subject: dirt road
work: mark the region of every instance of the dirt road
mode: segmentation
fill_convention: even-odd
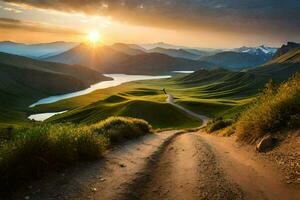
[[[201,132],[187,133],[182,133],[178,131],[170,131],[157,134],[149,135],[134,141],[129,142],[107,153],[101,161],[83,164],[74,169],[58,174],[49,175],[48,179],[33,183],[25,190],[15,195],[12,199],[86,199],[109,200],[133,200],[137,199],[146,200],[155,200],[164,199],[181,200],[204,199],[213,200],[256,199],[293,200],[299,199],[300,195],[299,187],[286,184],[280,174],[272,165],[261,159],[246,147],[240,147],[230,138],[211,136]]]
[[[176,107],[189,115],[190,115],[196,118],[201,120],[202,121],[202,125],[201,127],[207,126],[206,125],[208,122],[209,118],[206,116],[198,114],[179,105],[174,102],[174,98],[171,94],[167,94],[167,97],[166,102]]]

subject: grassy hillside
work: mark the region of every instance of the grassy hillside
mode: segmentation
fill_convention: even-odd
[[[215,116],[218,112],[227,110],[232,107],[237,106],[246,102],[234,99],[226,98],[222,98],[220,93],[216,99],[212,94],[211,98],[207,98],[208,94],[200,92],[198,87],[191,87],[187,88],[186,85],[179,84],[177,79],[140,81],[133,83],[129,83],[119,86],[94,92],[86,95],[46,105],[40,105],[32,109],[32,112],[40,112],[55,111],[72,109],[74,110],[50,118],[49,121],[69,121],[79,123],[90,123],[106,117],[110,115],[125,116],[135,117],[145,119],[156,128],[166,128],[171,127],[175,128],[192,127],[199,126],[200,122],[196,120],[170,105],[165,103],[166,97],[161,90],[165,87],[168,92],[175,96],[175,101],[184,106],[201,114],[206,114],[211,117]]]
[[[242,113],[236,124],[236,132],[240,140],[246,141],[250,143],[254,143],[260,138],[267,134],[275,134],[279,130],[283,128],[300,128],[300,75],[298,72],[294,77],[283,83],[278,87],[271,83],[267,84],[263,92],[258,96],[256,100],[249,109]]]
[[[226,97],[233,98],[241,98],[253,95],[257,93],[259,88],[263,86],[265,82],[265,78],[259,77],[254,74],[245,72],[234,72],[222,69],[218,69],[214,70],[200,70],[192,74],[177,80],[179,83],[187,87],[191,87],[198,88],[199,93],[203,93],[202,98],[222,98]]]
[[[72,77],[77,79],[82,82],[85,86],[86,87],[93,83],[104,80],[109,80],[109,78],[105,77],[101,74],[98,72],[82,66],[76,65],[68,65],[56,63],[42,61],[28,58],[20,56],[12,55],[13,54],[0,53],[0,64],[5,65],[12,66],[18,68],[29,70],[34,70],[47,73],[54,73]]]
[[[300,50],[299,48],[297,49],[293,49],[282,55],[277,57],[275,57],[270,61],[264,65],[248,70],[248,72],[255,74],[258,76],[266,77],[271,78],[276,82],[280,82],[286,80],[294,74],[300,71]]]
[[[146,121],[130,118],[110,118],[103,121],[87,126],[80,126],[68,124],[59,124],[53,125],[47,124],[11,129],[0,129],[0,194],[7,194],[11,191],[14,192],[14,186],[29,179],[39,178],[44,174],[50,170],[61,170],[67,167],[75,165],[78,161],[90,161],[99,158],[106,149],[115,144],[147,134],[151,132],[151,127]]]
[[[63,111],[61,110],[71,110],[68,112],[54,117],[50,120],[57,122],[61,120],[79,123],[92,123],[112,115],[135,117],[146,119],[156,128],[195,126],[196,122],[189,117],[165,103],[166,97],[161,90],[164,88],[175,97],[175,102],[183,106],[200,114],[204,114],[210,117],[216,117],[224,115],[227,118],[234,118],[263,88],[266,83],[271,79],[275,82],[280,82],[287,79],[295,73],[300,71],[299,64],[295,62],[297,53],[290,53],[289,56],[285,55],[286,61],[282,61],[278,64],[267,64],[263,66],[259,66],[253,69],[239,72],[235,72],[223,69],[205,70],[206,69],[199,70],[189,75],[179,75],[170,79],[141,81],[124,84],[120,86],[96,91],[89,94],[61,101],[46,105],[40,105],[29,110],[27,114],[37,113]],[[132,57],[142,57],[140,61],[149,59],[152,63],[152,54],[148,59],[149,54],[142,54]],[[156,71],[153,66],[144,63],[137,66]],[[158,54],[155,55],[168,60],[160,63],[169,63],[169,56]],[[128,66],[134,66],[136,59],[133,59]],[[126,69],[127,64],[124,62],[123,68]],[[269,63],[276,63],[274,60]],[[175,121],[181,122],[176,124]]]
[[[300,70],[298,63],[290,63],[286,61],[276,65],[270,65],[260,66],[250,70],[239,72],[234,72],[223,69],[207,70],[203,69],[186,76],[182,75],[177,76],[171,79],[143,81],[125,84],[117,87],[104,90],[100,90],[84,96],[66,100],[52,104],[39,106],[32,111],[37,112],[41,112],[60,109],[58,110],[76,109],[69,112],[54,117],[50,120],[58,121],[63,120],[82,123],[89,123],[106,117],[110,114],[115,115],[137,117],[145,119],[152,123],[154,127],[182,127],[179,122],[176,126],[175,121],[186,123],[183,119],[187,117],[181,115],[182,119],[174,119],[174,112],[165,101],[166,97],[163,94],[162,89],[164,88],[175,97],[175,102],[183,106],[200,114],[204,114],[210,117],[222,117],[234,119],[258,93],[271,78],[276,82],[280,82],[287,79],[293,74]],[[113,99],[117,102],[107,103],[108,99]]]
[[[291,42],[287,42],[287,44],[284,44],[278,49],[273,58],[276,58],[281,56],[285,54],[294,49],[299,48],[300,48],[300,44],[299,43]]]
[[[280,55],[274,56],[274,58],[272,60],[265,64],[266,65],[278,64],[287,63],[300,63],[300,48],[299,46],[299,48],[294,48],[289,51],[286,53],[279,56]],[[300,43],[299,45],[300,46]]]
[[[201,125],[201,122],[194,118],[187,115],[171,105],[166,103],[152,101],[138,100],[130,100],[126,98],[126,96],[117,95],[113,95],[104,100],[95,102],[85,107],[81,107],[66,113],[55,116],[46,121],[53,122],[63,122],[86,123],[88,124],[97,122],[106,118],[110,116],[123,116],[130,117],[139,118],[143,119],[147,121],[155,128],[179,128],[196,127]]]
[[[274,83],[279,83],[295,76],[285,83],[282,83],[278,88],[273,84],[268,83],[266,88],[262,92],[256,99],[254,104],[252,103],[250,108],[247,106],[240,106],[236,108],[232,108],[224,112],[218,114],[220,118],[214,120],[209,123],[207,130],[210,131],[215,131],[229,125],[232,121],[229,123],[221,118],[228,118],[236,120],[239,115],[241,115],[236,123],[228,128],[223,130],[221,134],[229,135],[234,133],[236,127],[236,132],[241,140],[253,143],[266,134],[275,132],[281,128],[287,128],[290,126],[298,126],[296,121],[299,121],[299,106],[297,103],[299,95],[299,88],[300,58],[299,49],[296,48],[291,50],[286,53],[279,56],[276,56],[266,64],[244,72],[245,74],[249,74],[261,80],[261,83],[265,84],[270,80]],[[253,85],[258,88],[264,88],[259,84]],[[210,77],[207,73],[206,76]]]
[[[103,76],[97,72],[83,67],[44,62],[18,56],[2,53],[0,53],[0,97],[1,101],[0,112],[1,110],[0,119],[1,122],[7,122],[25,120],[25,111],[27,111],[29,105],[40,98],[45,97],[50,95],[61,94],[83,89],[93,83],[103,80],[107,80],[108,78]]]

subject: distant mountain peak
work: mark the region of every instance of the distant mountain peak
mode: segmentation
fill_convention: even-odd
[[[254,55],[266,55],[271,56],[269,55],[273,56],[277,50],[277,48],[267,46],[262,44],[262,45],[256,47],[252,47],[242,46],[243,47],[233,49],[233,51],[237,52],[248,53]]]

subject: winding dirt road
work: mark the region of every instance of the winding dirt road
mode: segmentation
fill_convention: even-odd
[[[52,174],[46,179],[31,184],[23,191],[17,194],[11,199],[36,199],[40,200],[57,199],[84,199],[107,200],[169,200],[192,200],[196,199],[221,200],[248,199],[263,200],[267,199],[274,200],[297,200],[300,196],[300,187],[285,184],[280,174],[273,166],[262,159],[246,147],[237,145],[232,138],[217,137],[206,134],[201,131],[189,133],[185,133],[178,131],[168,131],[149,135],[134,141],[128,142],[110,151],[101,160],[91,163],[85,163],[74,169],[58,174]]]
[[[190,115],[196,118],[201,120],[202,121],[202,125],[201,127],[207,126],[206,125],[208,122],[209,118],[206,116],[198,114],[179,105],[174,102],[174,97],[170,94],[166,94],[167,96],[166,102],[176,107],[189,115]]]

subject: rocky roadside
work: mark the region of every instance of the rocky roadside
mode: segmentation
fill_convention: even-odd
[[[286,138],[279,143],[281,144],[277,145],[274,149],[265,153],[261,153],[262,156],[271,161],[275,163],[276,163],[277,167],[284,173],[286,183],[289,184],[295,185],[300,187],[300,130],[297,131],[289,132]]]

